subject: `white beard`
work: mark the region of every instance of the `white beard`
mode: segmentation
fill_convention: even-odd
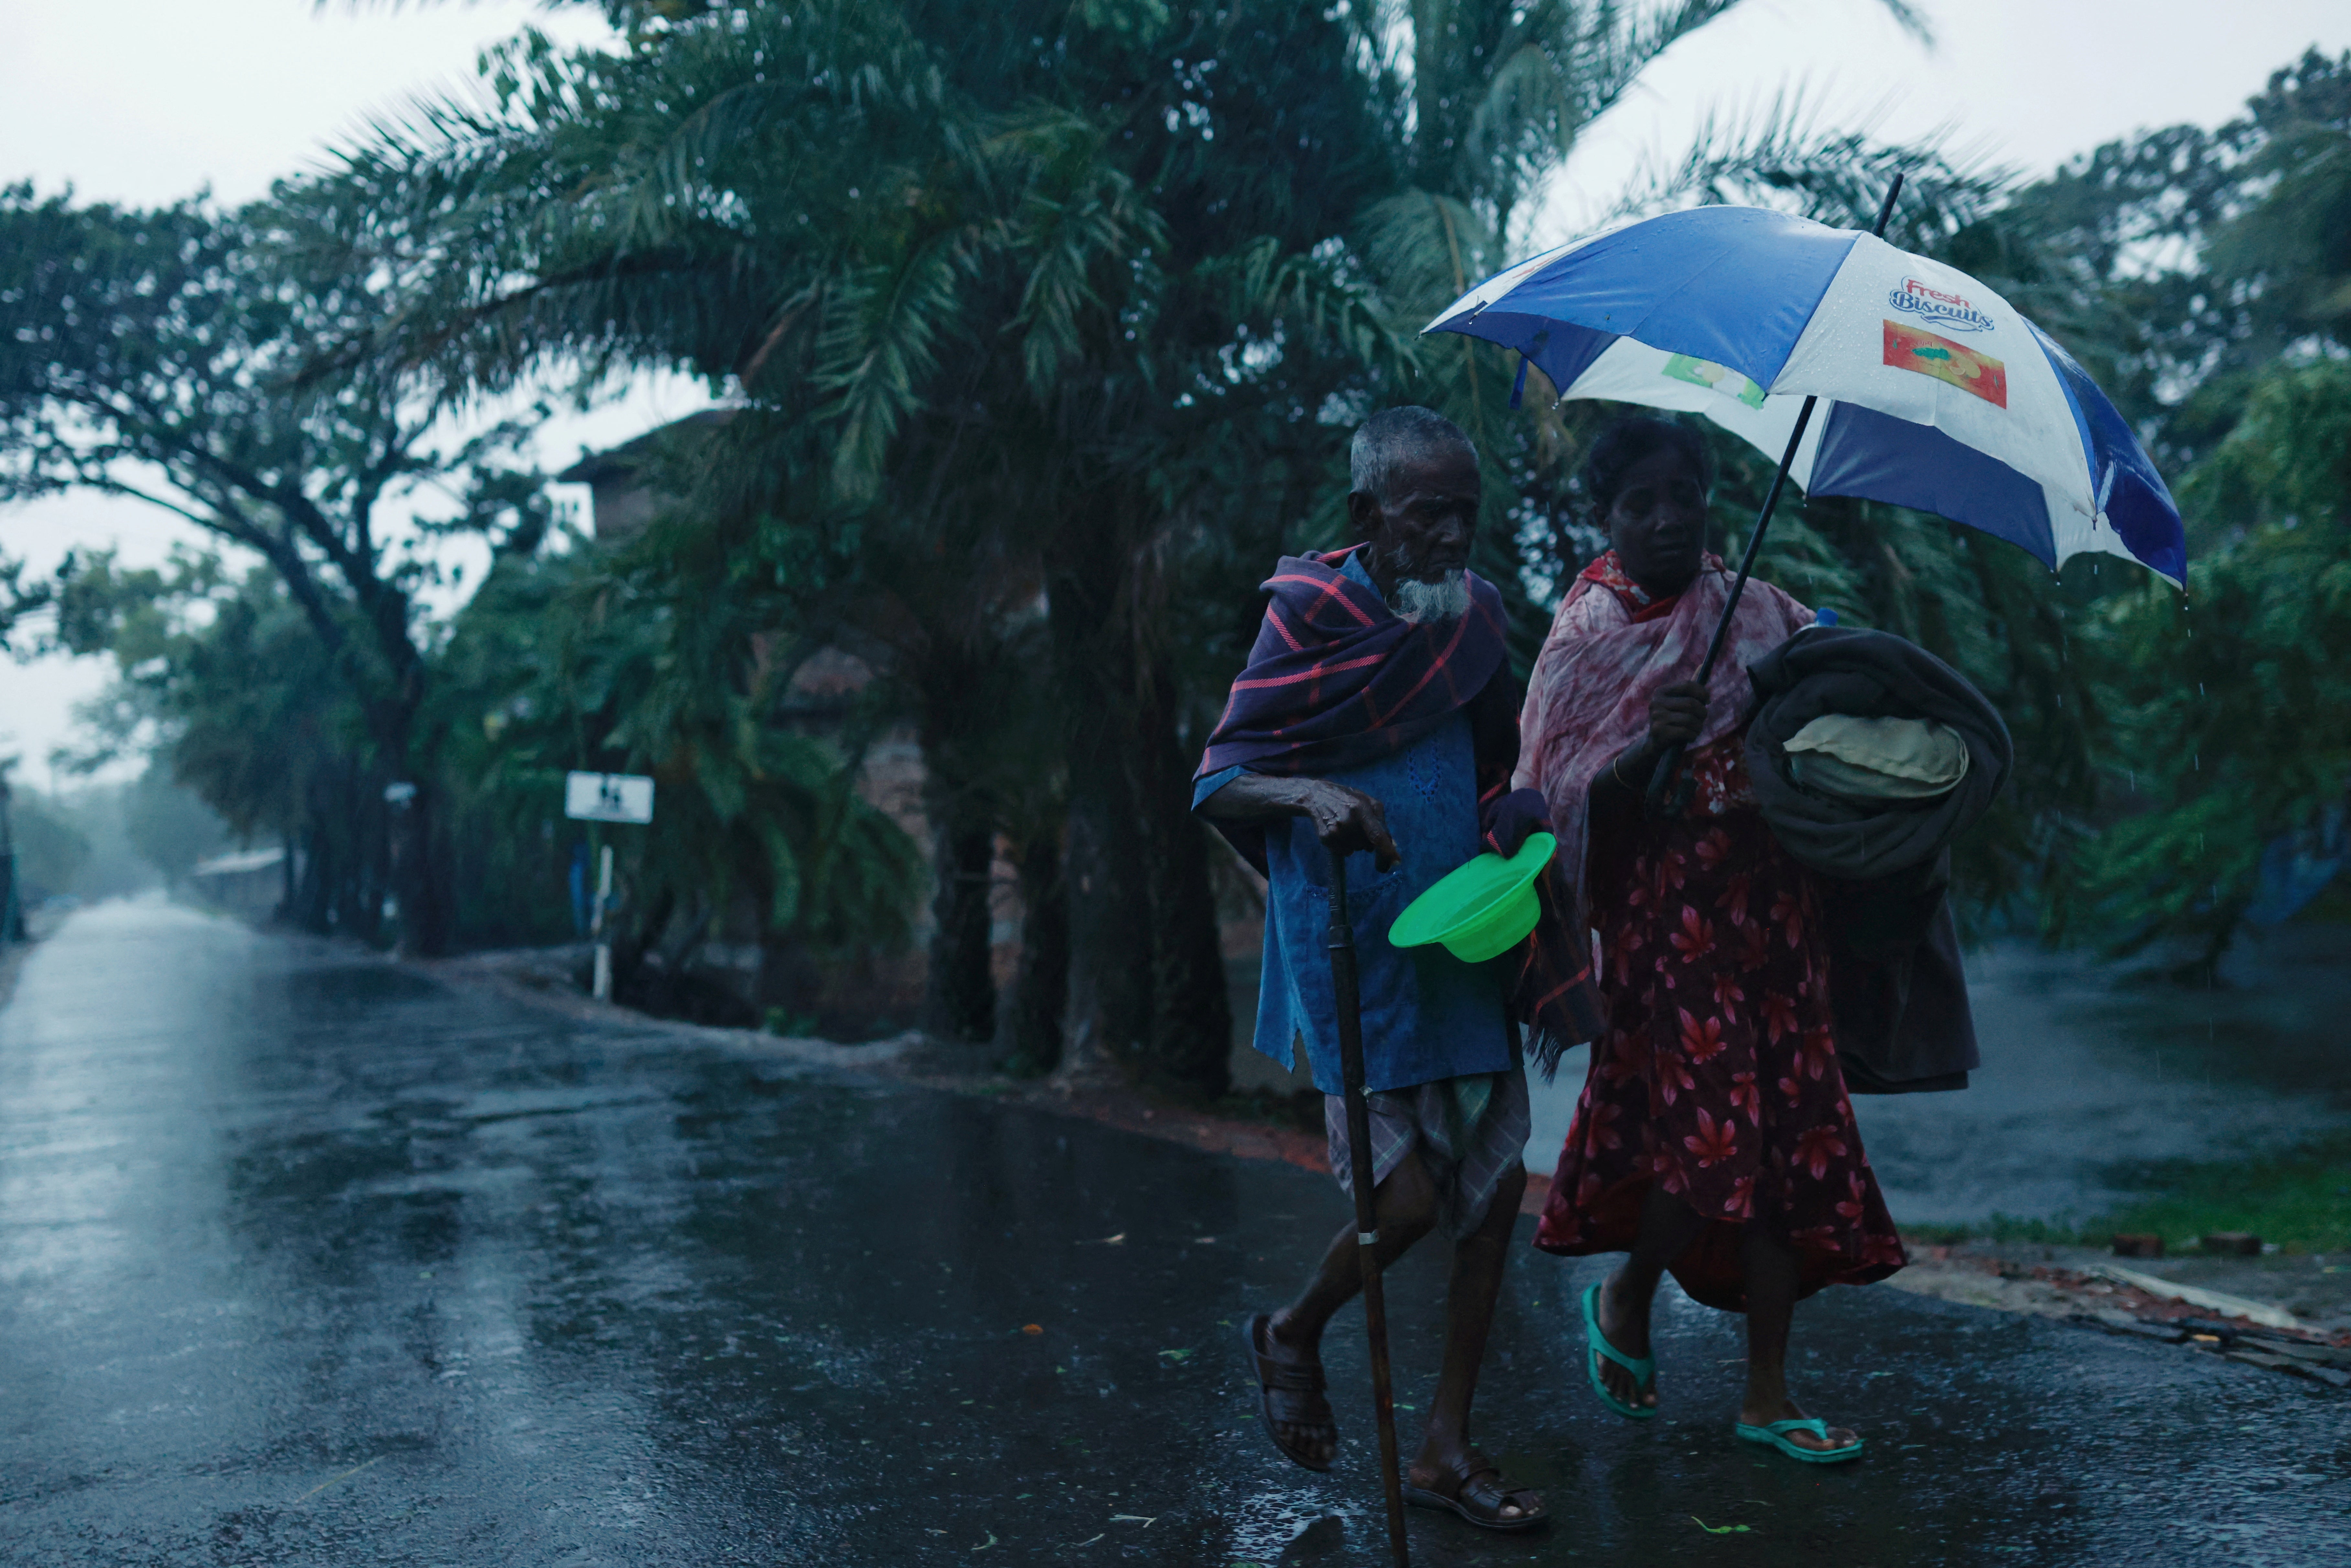
[[[1413,624],[1450,622],[1465,616],[1471,601],[1464,570],[1457,569],[1433,582],[1406,580],[1396,583],[1393,611],[1401,620]]]

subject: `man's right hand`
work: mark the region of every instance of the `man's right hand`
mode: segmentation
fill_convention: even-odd
[[[1301,813],[1310,820],[1320,841],[1334,853],[1351,853],[1366,850],[1374,853],[1378,869],[1384,872],[1398,862],[1401,857],[1384,821],[1384,807],[1378,800],[1355,789],[1320,779],[1300,779]]]
[[[1311,821],[1321,842],[1333,851],[1346,854],[1368,850],[1375,855],[1379,870],[1385,871],[1400,862],[1400,854],[1387,829],[1381,802],[1366,793],[1321,779],[1260,775],[1244,772],[1208,797],[1199,808],[1207,815],[1229,821],[1263,822],[1288,816],[1303,816]]]

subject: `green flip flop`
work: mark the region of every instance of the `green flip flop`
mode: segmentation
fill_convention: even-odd
[[[1738,1422],[1735,1427],[1737,1437],[1743,1441],[1772,1447],[1783,1454],[1804,1462],[1825,1464],[1845,1462],[1859,1457],[1865,1446],[1861,1438],[1841,1448],[1823,1449],[1809,1448],[1791,1441],[1786,1434],[1797,1431],[1806,1432],[1825,1441],[1827,1437],[1826,1423],[1818,1417],[1781,1420],[1762,1427]]]
[[[1613,1411],[1635,1420],[1653,1419],[1657,1414],[1656,1407],[1631,1404],[1618,1397],[1607,1387],[1602,1376],[1601,1361],[1604,1357],[1629,1371],[1641,1389],[1654,1388],[1656,1366],[1653,1357],[1632,1357],[1621,1352],[1608,1342],[1598,1322],[1596,1304],[1600,1286],[1594,1283],[1583,1294],[1582,1304],[1587,1341],[1587,1370],[1593,1391]]]

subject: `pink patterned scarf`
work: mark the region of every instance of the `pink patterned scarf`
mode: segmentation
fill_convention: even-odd
[[[1590,788],[1603,768],[1646,736],[1650,698],[1662,687],[1695,678],[1733,578],[1719,557],[1706,555],[1698,577],[1677,596],[1654,601],[1627,577],[1612,549],[1582,572],[1559,609],[1534,667],[1520,717],[1521,750],[1511,787],[1540,789],[1547,800],[1561,848],[1559,862],[1573,874],[1580,905],[1584,902]],[[1755,698],[1746,668],[1814,619],[1808,609],[1775,587],[1750,579],[1741,597],[1724,651],[1711,675],[1707,724],[1685,765],[1698,778],[1698,810],[1720,810],[1745,779],[1737,743],[1722,748],[1714,744],[1738,733]]]

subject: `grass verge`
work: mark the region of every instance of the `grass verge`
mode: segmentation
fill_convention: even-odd
[[[2107,1214],[2085,1222],[2023,1220],[2000,1215],[1971,1225],[1908,1227],[1905,1233],[1929,1243],[1980,1239],[2019,1243],[2106,1245],[2116,1232],[2160,1234],[2171,1250],[2189,1250],[2203,1234],[2249,1230],[2290,1254],[2351,1252],[2351,1131],[2282,1153],[2238,1160],[2167,1162],[2134,1165],[2115,1184],[2135,1196]]]

